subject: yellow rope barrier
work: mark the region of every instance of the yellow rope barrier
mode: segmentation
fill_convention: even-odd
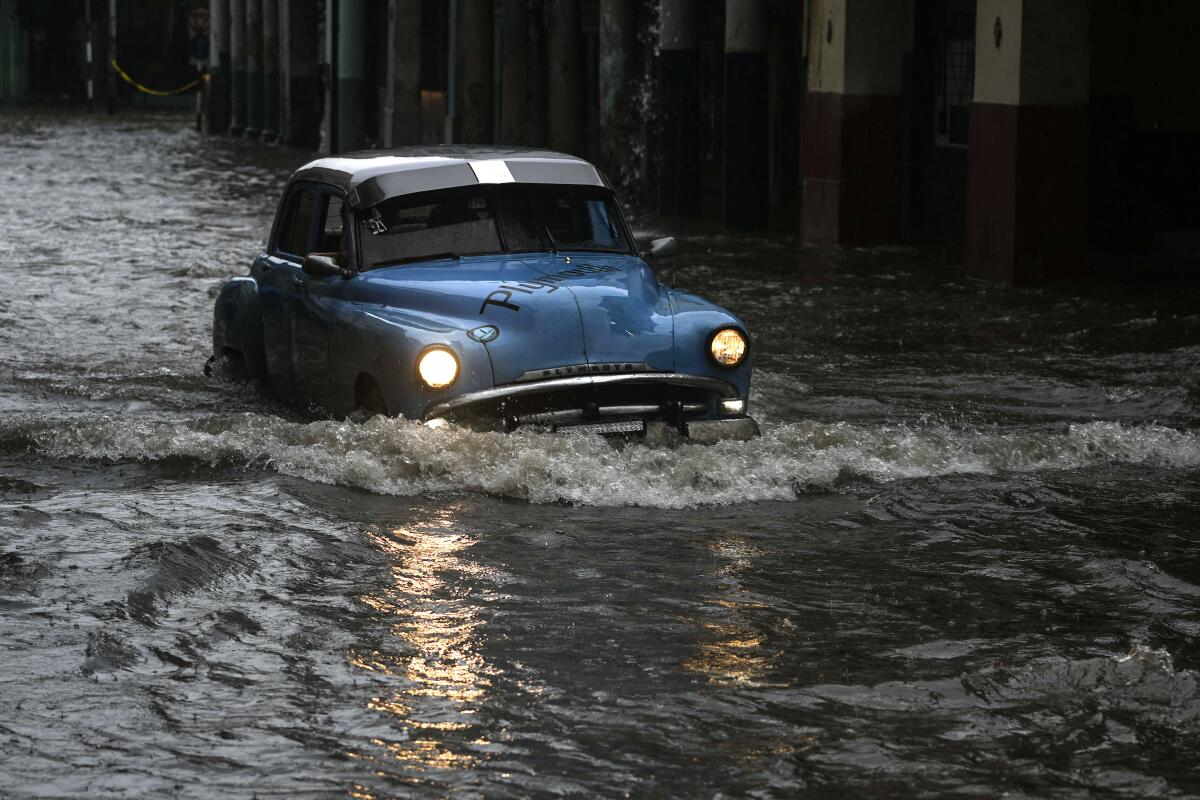
[[[120,67],[115,59],[111,61],[111,65],[114,70],[121,78],[141,92],[155,96],[169,96],[179,94],[190,90],[209,80],[208,72],[201,74],[197,79],[177,89],[166,91],[151,89],[137,82],[133,79],[124,71]]]

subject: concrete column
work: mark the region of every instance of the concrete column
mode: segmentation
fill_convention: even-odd
[[[249,138],[258,138],[263,131],[264,117],[263,46],[263,0],[246,0],[246,127],[243,135]]]
[[[502,17],[502,59],[501,122],[500,141],[512,144],[525,144],[529,142],[530,134],[529,118],[530,114],[529,91],[530,69],[530,15],[529,0],[503,0]]]
[[[550,76],[548,54],[549,50],[546,6],[549,0],[530,0],[530,16],[528,32],[528,90],[526,96],[528,110],[526,134],[524,144],[541,147],[548,147]]]
[[[365,105],[367,94],[364,50],[365,36],[366,0],[340,0],[338,7],[337,34],[338,38],[337,85],[337,102],[334,123],[338,126],[337,138],[338,152],[346,152],[360,149],[365,145]]]
[[[493,63],[494,49],[492,0],[458,0],[456,61],[456,107],[457,129],[454,141],[468,144],[486,144],[492,142],[493,105]]]
[[[699,63],[696,0],[661,0],[659,14],[659,86],[658,97],[661,120],[656,150],[659,175],[657,205],[659,213],[671,215],[694,215],[699,213],[700,199],[698,124],[699,89],[698,84]]]
[[[803,211],[805,239],[811,242],[850,244],[898,240],[901,235],[903,202],[902,179],[904,136],[903,74],[905,53],[911,50],[913,0],[812,0],[803,153],[804,187]]]
[[[503,63],[504,51],[502,39],[503,35],[503,22],[504,0],[493,2],[493,21],[492,25],[493,41],[492,53],[493,59],[492,74],[492,115],[491,142],[499,142],[502,128],[503,92]]]
[[[246,94],[247,90],[246,79],[246,0],[229,0],[231,85],[230,95],[231,99],[231,112],[229,133],[233,135],[241,135],[246,126]]]
[[[118,59],[117,34],[117,0],[108,0],[107,26],[108,30],[106,53],[106,61],[110,64]],[[107,73],[107,113],[110,115],[115,113],[116,109],[118,90],[115,70],[109,69]]]
[[[0,70],[0,102],[29,102],[29,53],[30,35],[17,12],[16,3],[11,0],[0,2]],[[93,41],[96,70],[92,75],[98,77],[113,71],[108,68],[106,37],[103,32],[106,28],[105,10],[97,9],[98,13],[93,27]]]
[[[231,88],[229,26],[230,0],[210,0],[210,43],[209,80],[207,84],[206,121],[206,129],[210,134],[227,132],[230,124],[230,92]]]
[[[279,63],[280,44],[279,27],[279,0],[263,0],[263,89],[264,111],[262,139],[273,143],[278,137],[280,121],[280,86]]]
[[[622,173],[636,161],[631,151],[634,137],[634,106],[632,73],[636,43],[633,0],[601,0],[600,9],[599,62],[599,108],[601,163],[610,179],[622,182]]]
[[[766,0],[726,0],[724,74],[725,78],[724,97],[723,222],[729,228],[746,229],[766,226],[768,210],[768,132],[767,15]]]
[[[977,0],[974,95],[969,125],[966,262],[969,273],[1001,283],[1026,284],[1074,276],[1083,272],[1086,238],[1087,121],[1089,97],[1089,0],[1057,0],[1052,4],[1019,0]]]
[[[448,0],[448,17],[446,51],[447,80],[446,85],[446,114],[442,139],[443,143],[456,143],[458,107],[457,74],[458,14],[458,0]]]
[[[555,150],[578,155],[585,155],[586,143],[586,118],[583,56],[586,50],[580,26],[579,0],[556,0],[547,4],[548,54],[548,128],[550,147]]]
[[[323,101],[317,68],[318,56],[318,6],[310,0],[281,0],[280,13],[280,64],[282,91],[280,142],[287,146],[315,150],[319,145]]]
[[[422,19],[422,0],[395,0],[394,40],[393,129],[393,144],[399,146],[420,144],[422,135],[421,95]]]

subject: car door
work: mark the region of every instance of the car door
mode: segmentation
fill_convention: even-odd
[[[298,383],[302,385],[310,400],[320,405],[330,407],[331,392],[329,364],[329,343],[332,314],[343,293],[346,282],[341,276],[320,277],[302,272],[296,286],[292,317],[292,369]],[[351,267],[354,263],[352,218],[341,194],[332,188],[323,188],[317,200],[317,235],[312,251],[333,256],[341,265]]]
[[[309,253],[315,238],[320,191],[316,185],[300,183],[290,187],[285,199],[267,251],[260,256],[252,273],[257,282],[263,326],[264,351],[269,379],[279,389],[290,389],[295,383],[293,348],[293,316],[297,289],[304,276],[301,267],[304,254]]]

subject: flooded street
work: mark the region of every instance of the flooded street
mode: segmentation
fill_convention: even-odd
[[[106,117],[9,111],[0,116],[0,254],[6,278],[0,308],[0,797],[746,797],[843,796],[1182,797],[1200,794],[1200,290],[1138,289],[1102,281],[1035,291],[970,284],[950,252],[932,248],[806,249],[795,239],[680,233],[684,250],[658,273],[727,306],[747,321],[757,344],[752,407],[764,434],[750,443],[615,448],[597,437],[479,433],[394,420],[314,421],[278,406],[250,386],[204,377],[214,296],[225,278],[246,273],[266,234],[285,178],[308,154],[192,133],[188,115]]]

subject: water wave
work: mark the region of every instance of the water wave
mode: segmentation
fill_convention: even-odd
[[[461,489],[540,502],[681,507],[763,500],[790,500],[810,490],[827,490],[848,477],[885,481],[960,473],[990,473],[1072,469],[1110,463],[1143,463],[1170,468],[1200,467],[1200,436],[1161,426],[1097,422],[1070,426],[1057,432],[990,432],[930,426],[802,422],[770,427],[759,440],[705,446],[686,443],[674,448],[616,447],[599,437],[522,432],[512,434],[482,433],[451,425],[440,428],[380,417],[361,423],[345,421],[292,422],[272,415],[246,413],[199,417],[186,422],[95,416],[16,415],[0,423],[0,452],[33,451],[53,458],[152,461],[184,458],[211,465],[267,466],[281,473],[323,483],[359,487],[376,493],[406,495]]]

